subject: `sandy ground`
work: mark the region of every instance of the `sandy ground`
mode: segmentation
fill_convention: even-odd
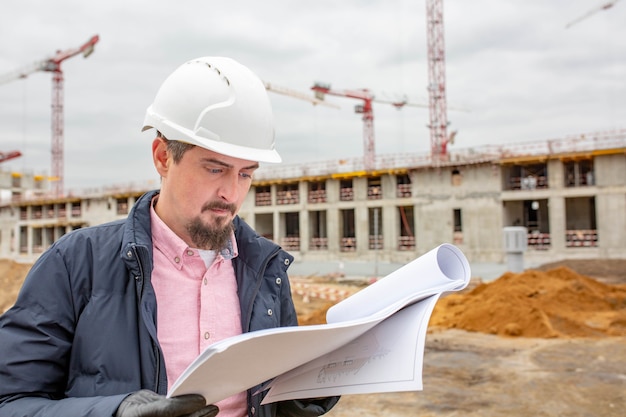
[[[448,330],[431,329],[427,336],[424,356],[423,391],[411,392],[343,396],[338,404],[328,415],[332,417],[364,416],[405,417],[414,416],[463,417],[530,416],[609,417],[626,415],[626,337],[576,338],[537,338],[505,337],[456,329]],[[559,266],[566,266],[605,283],[626,284],[626,260],[599,261],[560,261],[537,269],[547,270]],[[303,304],[301,297],[294,296],[304,324],[313,324],[323,319],[322,311],[332,304],[328,301],[312,299]]]
[[[597,340],[581,339],[560,340],[546,339],[507,338],[458,330],[447,330],[442,332],[430,333],[427,337],[423,374],[424,390],[415,392],[344,396],[328,416],[340,417],[363,415],[392,417],[425,416],[467,416],[495,417],[500,416],[587,416],[604,417],[624,415],[626,407],[626,338],[606,338]]]

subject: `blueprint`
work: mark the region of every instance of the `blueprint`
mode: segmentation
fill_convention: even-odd
[[[327,314],[327,324],[271,329],[247,333],[215,343],[202,352],[173,385],[168,396],[192,393],[202,394],[210,404],[261,384],[268,390],[263,403],[334,395],[421,390],[424,347],[428,323],[434,306],[442,293],[461,290],[467,286],[471,275],[468,261],[459,249],[449,244],[442,244],[332,307]],[[263,352],[261,362],[258,352]]]

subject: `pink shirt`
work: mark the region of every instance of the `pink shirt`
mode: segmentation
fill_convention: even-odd
[[[192,361],[199,355],[202,350],[211,344],[228,337],[241,334],[241,316],[236,281],[231,259],[237,256],[237,246],[233,235],[229,247],[216,254],[208,269],[198,249],[191,248],[162,222],[152,207],[151,209],[151,227],[153,239],[154,266],[152,273],[152,283],[157,297],[157,331],[158,339],[164,355],[169,388]],[[246,408],[246,394],[243,392],[217,403],[221,417],[239,417],[247,415]],[[220,384],[220,380],[209,383]]]

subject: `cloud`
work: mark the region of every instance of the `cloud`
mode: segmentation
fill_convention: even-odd
[[[253,69],[264,80],[307,93],[315,81],[330,82],[335,89],[368,88],[378,96],[406,95],[412,102],[427,102],[428,64],[427,60],[425,2],[409,0],[363,0],[300,2],[282,0],[217,2],[184,0],[163,2],[113,0],[108,2],[5,0],[0,18],[0,75],[53,54],[58,49],[76,47],[96,33],[101,38],[90,58],[76,57],[64,62],[65,186],[73,189],[155,179],[150,154],[150,134],[140,132],[144,114],[164,77],[186,60],[203,55],[230,55]],[[459,148],[542,139],[623,127],[626,114],[626,55],[626,7],[621,4],[592,15],[566,30],[564,25],[603,2],[587,1],[444,0],[447,99],[450,128],[459,132],[454,146]],[[353,108],[360,100],[327,96],[327,101],[341,108],[315,107],[306,102],[270,93],[276,119],[277,147],[288,164],[359,156],[363,153],[363,122]],[[25,79],[0,85],[0,150],[22,150],[24,157],[0,165],[2,170],[50,171],[50,132],[51,74],[38,72]],[[374,103],[374,123],[377,153],[425,152],[429,149],[428,110],[408,106],[399,111],[388,104]],[[452,110],[467,107],[470,113]]]

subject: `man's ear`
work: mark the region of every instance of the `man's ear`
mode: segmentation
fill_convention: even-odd
[[[160,176],[162,177],[166,176],[169,166],[169,153],[165,142],[162,138],[156,137],[152,144],[152,149],[153,161],[156,169]]]

